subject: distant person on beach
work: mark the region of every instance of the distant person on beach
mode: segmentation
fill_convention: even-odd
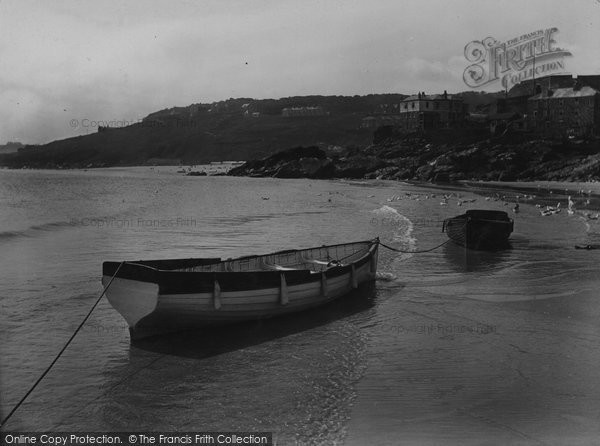
[[[567,211],[569,215],[571,215],[575,212],[574,211],[573,207],[575,203],[573,201],[571,197],[572,196],[568,196],[568,206]]]

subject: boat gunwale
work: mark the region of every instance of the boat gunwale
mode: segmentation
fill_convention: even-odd
[[[475,218],[471,216],[466,216],[464,213],[463,215],[454,217],[448,218],[443,221],[447,222],[453,220],[462,221],[466,220],[466,222],[478,222],[495,223],[506,224],[513,223],[513,219],[508,218],[508,220],[497,220],[481,218]]]
[[[122,265],[116,277],[135,281],[158,284],[160,288],[160,293],[172,293],[177,294],[191,292],[200,292],[212,289],[215,281],[219,281],[223,289],[235,290],[268,288],[278,284],[282,275],[284,275],[289,285],[312,282],[321,279],[322,274],[329,278],[345,274],[353,267],[361,266],[370,260],[376,252],[379,244],[379,238],[375,239],[295,250],[287,250],[286,252],[310,251],[316,249],[358,244],[365,244],[365,253],[355,260],[346,264],[334,265],[318,274],[309,269],[274,270],[226,271],[183,271],[175,269],[160,269],[144,264],[139,261],[112,262],[108,261],[103,263],[103,275],[107,276],[115,274],[117,268]],[[254,258],[274,255],[276,253],[247,256],[241,258]],[[214,263],[230,262],[238,259],[223,260]]]
[[[104,264],[120,264],[120,263],[142,267],[158,272],[162,271],[175,272],[181,272],[176,269],[163,269],[146,264],[143,262],[157,262],[180,261],[193,261],[210,260],[214,262],[203,263],[206,264],[215,264],[248,259],[277,255],[296,252],[309,251],[314,249],[327,248],[331,248],[348,245],[369,244],[369,251],[373,244],[379,244],[379,237],[372,239],[354,242],[329,245],[324,245],[308,248],[292,249],[279,251],[271,253],[247,255],[234,258],[223,259],[221,258],[201,258],[163,259],[124,261],[120,262],[116,261],[105,261]],[[256,273],[260,271],[252,271]]]

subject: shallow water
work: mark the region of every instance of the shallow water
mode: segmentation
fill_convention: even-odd
[[[556,199],[566,205],[566,195],[541,196],[521,202],[509,250],[489,253],[466,251],[449,243],[427,254],[400,254],[381,248],[376,286],[344,302],[298,316],[204,332],[186,333],[130,346],[126,324],[104,299],[59,362],[5,427],[12,430],[213,430],[274,431],[280,444],[588,444],[600,437],[600,355],[598,250],[574,250],[573,245],[600,243],[600,222],[585,217],[584,197],[577,197],[578,214],[542,217],[534,204]],[[180,176],[171,168],[130,168],[81,171],[0,171],[0,266],[3,272],[0,287],[0,383],[2,416],[6,415],[58,352],[100,293],[101,262],[107,260],[195,257],[226,257],[366,239],[379,235],[384,243],[404,250],[427,249],[445,241],[440,221],[474,207],[511,211],[505,200],[484,199],[497,191],[475,189],[449,190],[391,182],[289,180]],[[458,205],[458,195],[476,202]],[[443,194],[455,194],[441,206]]]

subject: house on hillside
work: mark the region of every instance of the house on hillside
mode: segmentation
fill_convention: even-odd
[[[580,75],[575,78],[569,74],[564,75],[550,75],[533,79],[525,80],[514,86],[506,93],[506,97],[498,100],[494,112],[500,113],[511,112],[516,112],[525,115],[528,111],[528,99],[541,93],[545,93],[549,90],[556,90],[562,88],[569,88],[575,85],[588,86],[600,91],[600,75]]]
[[[571,75],[549,75],[542,77],[523,81],[515,85],[506,93],[506,97],[497,101],[496,108],[496,112],[500,113],[515,112],[525,116],[528,109],[528,99],[537,94],[553,89],[571,87],[573,84],[573,79]]]
[[[506,94],[504,98],[499,98],[495,103],[491,105],[486,117],[491,133],[497,135],[509,131],[531,131],[546,137],[563,137],[567,134],[582,135],[597,131],[598,125],[593,123],[595,118],[590,115],[597,113],[586,110],[583,104],[582,95],[590,94],[592,90],[600,91],[600,75],[591,75],[574,77],[570,74],[566,75],[550,75],[524,81],[512,87]]]
[[[462,126],[464,122],[466,114],[466,108],[463,99],[459,97],[450,95],[446,91],[442,94],[427,95],[423,92],[408,97],[401,102],[399,112],[401,116],[400,125],[404,130],[409,131],[426,130],[440,128],[453,128]]]
[[[380,107],[379,113],[366,117],[362,120],[361,127],[366,128],[375,128],[386,125],[393,126],[404,132],[426,131],[434,129],[462,127],[466,116],[466,107],[462,98],[450,95],[445,90],[443,94],[427,95],[423,92],[407,97],[398,104],[385,104]]]

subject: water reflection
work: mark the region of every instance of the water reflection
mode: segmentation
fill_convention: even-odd
[[[287,315],[275,318],[214,327],[209,327],[197,330],[169,334],[138,340],[132,342],[132,352],[139,349],[157,353],[200,359],[260,344],[327,324],[334,321],[345,318],[373,307],[376,295],[375,284],[369,283],[341,298],[320,307],[299,313]]]
[[[97,429],[109,426],[118,430],[134,424],[139,430],[152,429],[168,420],[170,430],[201,430],[209,426],[212,430],[273,431],[281,444],[339,444],[344,434],[344,427],[350,413],[350,405],[354,398],[354,386],[364,373],[367,338],[359,321],[373,311],[377,293],[373,283],[323,307],[293,315],[268,320],[163,336],[138,342],[130,346],[129,359],[106,371],[106,389],[100,397],[76,418],[93,419]]]
[[[457,272],[483,272],[497,269],[506,265],[511,260],[513,249],[512,242],[509,241],[503,246],[495,250],[484,251],[468,249],[452,243],[447,243],[443,248],[444,255],[448,264]]]

